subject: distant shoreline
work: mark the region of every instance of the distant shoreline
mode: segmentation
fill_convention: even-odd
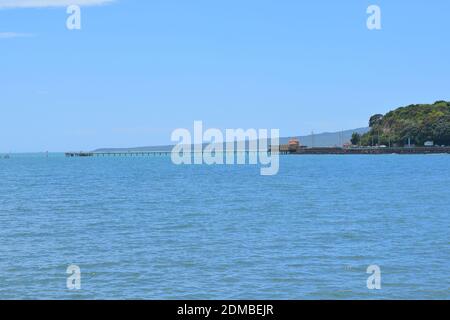
[[[388,148],[375,147],[369,148],[343,148],[333,147],[325,148],[327,147],[319,148],[299,148],[295,150],[289,150],[288,145],[281,145],[279,148],[278,153],[284,155],[363,155],[371,155],[394,154],[404,155],[421,154],[450,154],[450,147],[420,147]],[[101,157],[110,156],[114,157],[127,156],[169,156],[172,151],[137,151],[133,152],[69,152],[65,153],[65,157]],[[244,150],[242,151],[234,151],[237,152],[257,152],[259,151]],[[272,151],[270,147],[267,152],[271,153]]]
[[[299,148],[296,150],[289,150],[284,146],[280,146],[280,152],[285,154],[302,155],[370,155],[393,154],[407,155],[408,154],[450,154],[450,147],[407,147],[399,148],[401,147],[391,148],[372,147],[358,148]]]

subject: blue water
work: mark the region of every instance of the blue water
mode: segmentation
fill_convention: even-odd
[[[9,159],[0,159],[0,299],[331,299],[450,299],[450,155],[420,156],[282,156],[278,176],[260,177],[258,166],[174,166],[168,157],[66,159],[61,155],[14,155]],[[71,263],[81,267],[81,291],[71,291],[66,288],[66,269]],[[382,290],[368,290],[366,283],[368,266],[375,264],[382,269]]]

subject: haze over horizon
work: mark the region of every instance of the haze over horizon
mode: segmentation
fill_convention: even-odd
[[[394,2],[385,0],[369,1],[352,0],[341,2],[322,0],[306,3],[290,0],[279,3],[251,0],[245,2],[234,0],[223,2],[201,0],[192,3],[176,0],[139,1],[135,0],[84,0],[75,2],[89,5],[81,7],[82,29],[70,31],[66,27],[66,1],[41,0],[33,1],[0,1],[0,48],[2,55],[0,62],[0,152],[27,152],[89,150],[104,147],[124,147],[171,144],[170,135],[175,128],[192,128],[194,120],[202,120],[209,128],[279,128],[283,137],[367,127],[369,116],[411,104],[450,100],[448,75],[450,71],[447,15],[450,11],[450,2],[443,0],[420,3],[404,0]],[[378,4],[382,11],[382,30],[371,31],[366,28],[366,10],[369,4]]]

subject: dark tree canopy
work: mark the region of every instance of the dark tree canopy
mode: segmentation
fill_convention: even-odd
[[[361,137],[361,145],[372,145],[373,141],[384,145],[393,144],[403,146],[407,144],[410,138],[412,143],[421,146],[427,141],[432,141],[436,144],[441,145],[450,145],[450,102],[442,101],[438,101],[433,104],[421,104],[402,107],[390,112],[383,116],[379,114],[375,115],[370,118],[370,124],[371,130]]]
[[[352,134],[351,143],[354,145],[359,145],[361,141],[361,135],[359,133],[355,132]]]
[[[374,115],[370,118],[369,123],[369,127],[371,127],[371,128],[375,126],[380,123],[383,118],[383,115],[381,114],[378,114]]]

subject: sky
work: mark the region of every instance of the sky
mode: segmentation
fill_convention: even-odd
[[[337,131],[367,126],[369,116],[411,104],[450,100],[450,1],[388,0],[310,0],[111,0],[0,0],[0,152],[27,152],[91,150],[102,147],[127,147],[169,144],[172,131],[178,128],[192,129],[194,120],[202,120],[206,128],[280,129],[281,136],[288,136]],[[67,6],[74,3],[81,5],[81,30],[70,30],[66,28]],[[366,25],[368,5],[378,5],[381,10],[381,30],[369,30]]]

